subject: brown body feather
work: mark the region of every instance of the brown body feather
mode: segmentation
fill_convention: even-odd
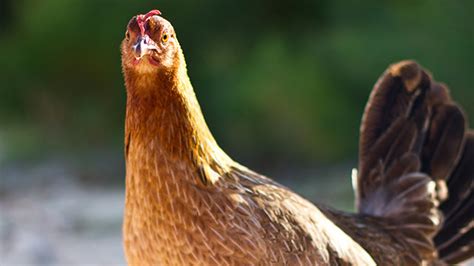
[[[128,262],[133,265],[155,265],[161,263],[165,265],[215,265],[298,264],[329,264],[333,261],[360,261],[368,265],[373,264],[372,259],[358,244],[337,227],[320,211],[313,205],[282,186],[235,163],[217,146],[205,123],[188,78],[183,70],[182,76],[172,76],[160,79],[143,80],[132,75],[125,74],[128,93],[126,123],[127,154],[126,209],[124,231]]]
[[[434,180],[440,183],[448,178],[460,157],[460,151],[464,144],[464,120],[453,104],[445,107],[447,91],[431,92],[432,79],[415,64],[405,63],[392,68],[377,84],[367,108],[361,131],[361,159],[358,189],[359,214],[342,213],[323,206],[316,206],[285,187],[234,162],[218,146],[206,124],[187,74],[184,57],[177,41],[172,41],[169,45],[176,48],[174,52],[166,53],[162,62],[172,62],[167,65],[154,68],[145,63],[131,64],[134,59],[129,51],[132,43],[128,38],[122,44],[122,61],[127,93],[125,141],[126,167],[126,204],[124,226],[124,242],[127,259],[130,265],[411,265],[437,262],[437,253],[432,238],[439,229],[442,219],[437,208],[437,202],[449,196],[437,193],[430,174],[436,174]],[[162,32],[171,25],[161,17],[153,16],[151,26]],[[450,256],[449,247],[456,251],[456,246],[444,245],[444,238],[453,239],[453,233],[447,232],[439,244]],[[451,120],[453,130],[445,130],[438,124],[445,123],[446,117],[458,117],[462,120]],[[464,219],[453,218],[452,230],[460,234]],[[459,186],[467,179],[455,174],[450,182]],[[135,35],[139,34],[137,21],[133,19],[128,27]],[[472,175],[471,169],[461,167],[460,173]],[[456,257],[468,258],[473,253],[465,252]],[[457,204],[469,196],[460,199],[446,204]],[[473,153],[470,143],[465,153]],[[464,193],[472,196],[472,190]]]

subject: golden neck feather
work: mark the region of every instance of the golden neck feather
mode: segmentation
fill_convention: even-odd
[[[220,149],[208,128],[187,73],[185,61],[181,51],[179,50],[174,68],[170,71],[162,71],[157,74],[142,74],[125,70],[125,78],[127,90],[126,133],[126,141],[135,141],[142,142],[143,149],[136,152],[146,152],[147,143],[156,143],[162,154],[167,156],[169,160],[179,163],[185,163],[199,173],[201,181],[205,184],[213,183],[232,165],[232,160]],[[126,143],[126,156],[128,156],[128,147],[131,143]]]

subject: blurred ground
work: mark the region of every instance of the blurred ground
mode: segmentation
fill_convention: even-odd
[[[82,173],[70,163],[52,160],[38,164],[18,165],[0,168],[1,181],[0,186],[0,265],[125,265],[121,239],[121,228],[124,199],[124,189],[120,186],[90,182],[91,178],[105,178],[97,176],[101,173],[91,170],[86,174]],[[347,210],[352,208],[352,194],[349,175],[351,167],[346,164],[338,167],[321,170],[280,171],[280,182],[296,190],[307,198],[320,201]],[[123,181],[123,174],[117,173],[113,178]],[[300,172],[291,176],[289,172]],[[316,180],[316,176],[323,177]]]
[[[109,187],[82,181],[70,170],[60,164],[50,163],[39,165],[30,165],[29,171],[24,168],[0,168],[0,173],[3,177],[0,184],[0,265],[5,266],[82,265],[126,265],[122,249],[121,228],[124,199],[124,191],[122,187]],[[310,199],[330,204],[332,206],[347,210],[352,209],[353,199],[349,178],[350,164],[322,170],[310,170],[300,171],[301,178],[292,178],[288,175],[279,181]],[[18,182],[19,175],[29,179],[32,184]],[[474,266],[473,260],[465,265]],[[124,176],[117,176],[118,180]]]
[[[69,184],[57,190],[46,189],[40,192],[36,191],[25,191],[20,194],[4,197],[1,203],[0,226],[1,245],[0,249],[1,265],[125,265],[124,261],[121,242],[121,232],[120,228],[122,215],[123,195],[122,190],[98,189],[90,188]]]
[[[81,181],[75,169],[68,167],[62,162],[50,161],[32,165],[19,165],[1,168],[0,172],[2,179],[0,190],[0,265],[124,265],[121,243],[121,224],[123,204],[123,190],[119,187],[107,187],[95,185],[88,185]]]

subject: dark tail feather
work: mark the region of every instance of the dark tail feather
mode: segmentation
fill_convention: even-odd
[[[384,218],[386,222],[385,229],[397,239],[405,243],[407,253],[415,258],[415,265],[440,259],[450,263],[459,262],[474,255],[474,194],[474,132],[466,133],[467,125],[464,113],[451,99],[447,87],[434,81],[431,76],[416,63],[412,61],[403,61],[389,67],[374,87],[365,111],[361,127],[359,173],[357,180],[357,205],[360,213]]]
[[[466,259],[474,256],[474,131],[471,131],[467,136],[462,156],[452,175],[447,181],[447,185],[449,193],[449,198],[441,204],[440,208],[444,215],[445,220],[441,229],[435,237],[435,243],[439,253],[439,257],[447,263],[452,264],[459,263]]]

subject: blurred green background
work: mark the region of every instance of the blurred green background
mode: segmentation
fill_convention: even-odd
[[[220,144],[232,157],[251,168],[278,178],[284,183],[311,199],[324,199],[342,208],[350,209],[352,204],[349,176],[351,167],[356,166],[359,123],[364,106],[373,84],[389,64],[404,59],[415,59],[452,88],[452,96],[462,104],[474,124],[474,1],[442,1],[424,0],[382,1],[304,0],[222,1],[216,0],[182,1],[68,0],[1,0],[0,7],[0,193],[4,200],[3,210],[18,210],[15,199],[20,194],[13,191],[30,191],[29,195],[43,195],[36,190],[40,186],[46,198],[32,198],[31,202],[63,200],[60,191],[67,191],[63,182],[78,182],[84,197],[90,197],[91,185],[100,192],[114,184],[118,185],[111,195],[122,194],[124,164],[122,159],[123,127],[126,95],[121,72],[119,47],[128,21],[133,15],[157,8],[174,26],[187,60],[189,73],[209,126]],[[108,221],[117,228],[110,234],[119,234],[119,213]],[[120,207],[124,203],[119,199],[109,201]],[[81,219],[78,228],[88,228]]]
[[[474,113],[474,15],[473,1],[273,1],[191,1],[184,3],[176,1],[109,1],[59,0],[23,1],[3,0],[0,8],[0,133],[3,160],[31,158],[42,158],[46,155],[61,153],[74,155],[96,149],[113,149],[120,151],[122,147],[125,94],[121,73],[119,48],[128,20],[135,14],[145,12],[152,8],[159,8],[176,29],[187,59],[189,72],[208,122],[219,143],[235,157],[254,165],[273,162],[294,164],[331,163],[356,156],[359,121],[369,92],[378,77],[390,63],[407,58],[415,59],[433,72],[436,78],[449,84],[455,97],[470,113]]]

